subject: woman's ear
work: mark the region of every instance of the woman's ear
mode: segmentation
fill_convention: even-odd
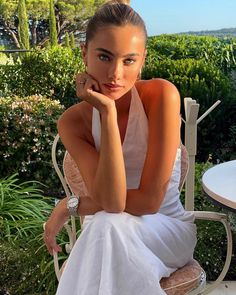
[[[146,57],[147,55],[147,49],[145,49],[143,56],[142,64],[142,68],[144,66]]]
[[[87,48],[85,44],[83,43],[81,43],[80,46],[81,50],[82,58],[84,62],[85,66],[87,66]]]

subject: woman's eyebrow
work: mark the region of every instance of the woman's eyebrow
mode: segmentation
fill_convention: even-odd
[[[108,54],[112,56],[114,56],[114,54],[108,50],[103,48],[96,48],[96,51],[98,51]],[[135,53],[130,53],[123,56],[123,57],[138,56],[141,54]]]

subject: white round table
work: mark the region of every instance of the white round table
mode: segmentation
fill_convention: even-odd
[[[214,200],[219,203],[231,209],[236,210],[236,159],[231,161],[225,162],[214,166],[206,171],[203,175],[202,179],[202,183],[204,191]]]

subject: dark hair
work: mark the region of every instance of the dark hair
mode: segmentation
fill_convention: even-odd
[[[145,24],[143,20],[137,12],[132,9],[129,5],[120,2],[124,1],[109,1],[101,6],[96,12],[93,17],[89,20],[86,31],[86,46],[89,41],[93,39],[94,36],[99,28],[108,26],[109,25],[120,26],[124,26],[128,24],[131,25],[140,27],[143,31],[146,43],[147,37],[147,33]]]

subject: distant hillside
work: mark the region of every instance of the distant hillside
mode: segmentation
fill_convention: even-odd
[[[206,36],[208,35],[218,37],[235,37],[236,39],[236,28],[222,28],[224,29],[215,30],[197,31],[192,31],[180,33],[181,34],[195,35],[202,36]]]

